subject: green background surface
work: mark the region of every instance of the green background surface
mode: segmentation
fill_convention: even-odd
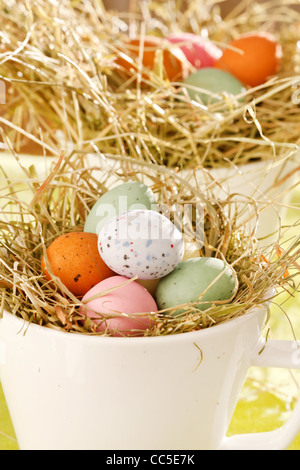
[[[228,431],[228,435],[244,433],[269,431],[277,428],[285,422],[290,414],[293,407],[300,397],[300,371],[293,371],[278,369],[267,369],[251,368]],[[293,340],[294,338],[290,325],[290,320],[298,339],[300,335],[300,295],[298,294],[295,299],[290,298],[284,305],[285,315],[277,305],[272,307],[272,313],[270,322],[272,338]],[[1,386],[0,387],[0,450],[19,450]],[[299,218],[299,210],[290,208],[287,212],[284,223],[292,224]],[[300,188],[293,192],[292,203],[300,208]],[[291,446],[288,450],[300,450],[300,433]],[[299,234],[299,228],[295,229],[295,233]]]

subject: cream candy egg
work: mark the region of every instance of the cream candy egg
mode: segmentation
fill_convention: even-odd
[[[108,331],[115,336],[140,336],[144,334],[143,332],[151,327],[151,321],[149,313],[155,313],[157,310],[156,302],[145,288],[135,281],[130,282],[127,278],[120,276],[113,276],[102,281],[95,286],[83,297],[82,301],[85,305],[80,308],[81,314],[93,320],[98,326],[96,331]],[[139,315],[144,313],[149,315]]]
[[[137,276],[142,280],[158,279],[168,274],[175,269],[175,268],[182,259],[184,254],[184,241],[182,235],[175,225],[166,217],[158,212],[141,210],[129,211],[112,218],[103,228],[100,233],[98,239],[98,247],[100,255],[106,264],[115,272],[126,277],[131,278]]]
[[[150,187],[140,182],[130,181],[129,182],[123,183],[113,188],[102,195],[92,208],[85,221],[84,231],[86,232],[99,234],[105,223],[113,217],[125,211],[137,209],[144,209],[148,210],[152,209],[155,204],[155,197]]]

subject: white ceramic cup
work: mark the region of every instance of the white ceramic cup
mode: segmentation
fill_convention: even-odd
[[[277,431],[226,438],[226,432],[235,408],[250,366],[255,365],[277,367],[300,368],[300,355],[296,345],[288,341],[264,340],[261,335],[267,315],[267,306],[259,306],[251,312],[231,321],[205,330],[161,337],[139,338],[116,338],[67,333],[28,323],[5,311],[0,322],[0,378],[19,445],[22,450],[72,450],[76,449],[91,450],[167,450],[262,449],[285,449],[294,439],[300,430],[300,404],[295,410],[286,424]]]

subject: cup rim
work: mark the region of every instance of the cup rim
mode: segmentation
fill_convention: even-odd
[[[18,326],[18,334],[26,334],[27,329],[35,330],[38,329],[42,330],[44,334],[48,334],[52,336],[62,337],[64,334],[68,340],[94,342],[104,343],[129,344],[156,343],[163,342],[180,341],[186,339],[188,336],[192,341],[194,337],[198,339],[205,336],[213,335],[221,330],[225,331],[240,323],[246,322],[255,316],[266,312],[268,307],[275,292],[274,287],[267,292],[265,301],[258,305],[253,306],[249,311],[244,314],[226,322],[207,328],[194,331],[168,335],[157,336],[123,337],[96,335],[91,335],[82,333],[70,332],[49,328],[33,323],[32,323],[5,310],[3,312],[2,318],[0,318],[0,329],[1,327],[1,321],[4,321],[9,318],[9,320],[15,322]]]

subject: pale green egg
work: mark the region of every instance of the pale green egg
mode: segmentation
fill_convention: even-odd
[[[196,101],[199,100],[205,105],[218,102],[224,100],[224,93],[231,95],[239,95],[245,91],[244,85],[230,73],[216,68],[204,68],[191,74],[183,81],[186,86],[186,89],[191,99]]]
[[[199,301],[197,308],[203,311],[209,308],[214,302],[223,301],[228,301],[235,295],[237,288],[237,279],[235,271],[226,263],[219,259],[207,257],[200,257],[183,261],[168,275],[160,280],[156,290],[156,298],[157,304],[160,310],[167,309],[193,302]],[[175,311],[175,316],[183,312],[182,308]]]
[[[151,188],[144,184],[139,182],[131,181],[132,182],[127,182],[113,188],[102,195],[92,208],[85,222],[84,231],[86,232],[99,234],[106,222],[124,212],[131,210],[143,209],[146,210],[154,209],[155,203],[155,197]]]

